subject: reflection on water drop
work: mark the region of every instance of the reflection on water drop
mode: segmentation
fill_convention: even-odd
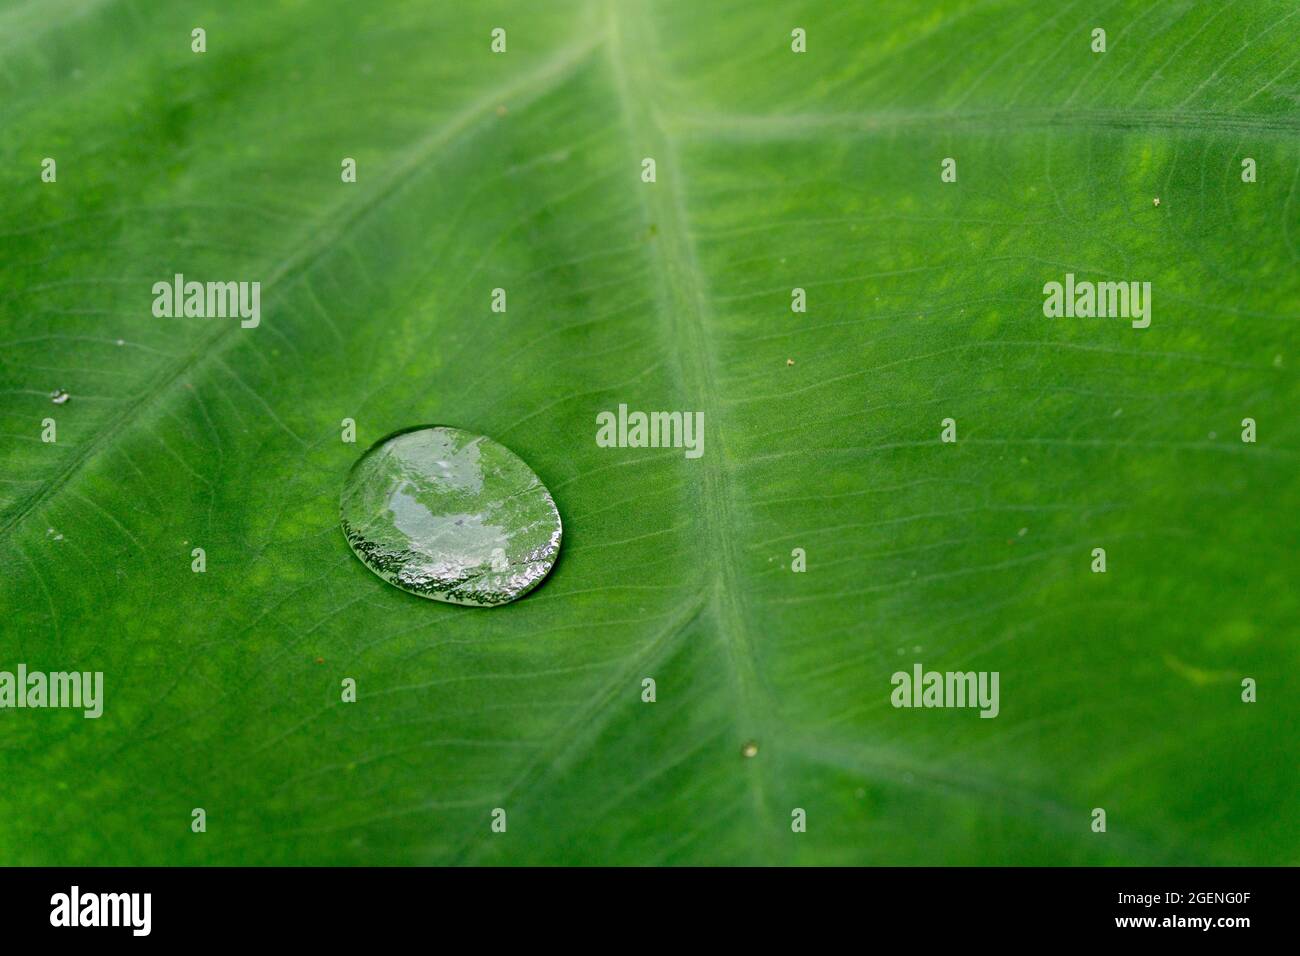
[[[70,396],[66,390],[62,389],[57,389],[50,394],[51,401],[55,404],[60,405],[64,404],[69,400]]]
[[[426,427],[400,432],[379,441],[356,462],[346,480],[340,502],[342,528],[354,553],[370,570],[401,589],[434,600],[477,606],[501,605],[523,596],[540,584],[556,562],[562,535],[561,521],[550,494],[535,473],[511,451],[487,437],[448,427]]]

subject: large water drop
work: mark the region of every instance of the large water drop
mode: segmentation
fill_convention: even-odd
[[[556,562],[562,536],[561,519],[549,492],[531,468],[510,450],[489,438],[441,425],[401,431],[377,442],[352,466],[341,496],[341,524],[351,549],[368,568],[391,584],[417,595],[439,601],[476,606],[501,605],[523,596],[540,584]]]

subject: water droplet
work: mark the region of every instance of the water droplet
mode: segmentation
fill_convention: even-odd
[[[548,490],[524,461],[492,439],[450,427],[422,427],[399,432],[380,440],[363,454],[347,476],[340,502],[341,526],[354,553],[370,570],[401,589],[433,600],[476,606],[495,606],[520,598],[541,583],[555,563],[562,537],[561,519]]]
[[[57,389],[51,393],[50,396],[52,402],[57,405],[61,405],[66,403],[70,397],[69,393],[63,389]]]
[[[742,756],[746,758],[752,758],[756,756],[758,752],[758,747],[756,743],[751,741],[744,744],[741,750]]]

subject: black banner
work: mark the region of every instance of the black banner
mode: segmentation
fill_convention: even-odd
[[[0,870],[0,916],[7,941],[77,936],[78,941],[238,942],[256,939],[333,943],[433,933],[444,939],[464,938],[466,931],[498,937],[519,934],[534,943],[562,939],[676,939],[700,926],[746,938],[776,929],[847,932],[858,938],[877,933],[935,941],[993,942],[1099,938],[1159,943],[1207,940],[1223,946],[1280,933],[1292,920],[1284,911],[1295,892],[1294,869],[936,869],[932,868],[780,870],[738,869],[627,870],[421,869],[273,869],[53,868]]]

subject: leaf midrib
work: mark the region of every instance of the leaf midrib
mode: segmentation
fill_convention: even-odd
[[[629,169],[638,172],[643,156],[656,160],[656,182],[648,184],[629,176],[638,190],[647,222],[658,225],[657,240],[648,246],[660,276],[658,317],[665,323],[664,340],[675,356],[683,390],[696,409],[704,412],[707,451],[694,463],[704,473],[700,500],[702,565],[713,570],[710,600],[713,621],[729,664],[737,708],[737,757],[744,739],[762,740],[765,724],[758,715],[770,714],[750,641],[731,530],[735,528],[732,488],[726,466],[726,446],[715,389],[717,353],[708,330],[711,307],[691,235],[683,185],[684,173],[673,141],[655,108],[652,92],[661,85],[654,25],[644,0],[606,0],[609,63],[633,154]],[[755,814],[760,821],[770,820],[762,763],[747,773]],[[622,43],[624,30],[637,37],[640,49],[629,56]]]

